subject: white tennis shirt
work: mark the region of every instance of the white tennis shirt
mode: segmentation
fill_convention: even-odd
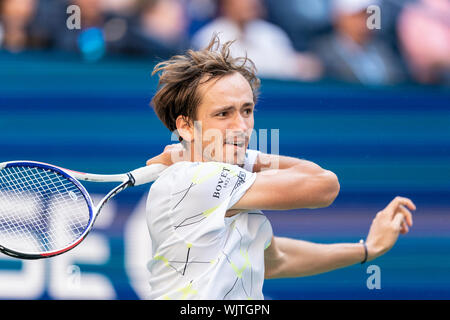
[[[152,257],[147,266],[150,273],[149,281],[151,288],[150,299],[263,299],[262,289],[264,280],[264,250],[269,246],[273,235],[271,224],[263,213],[257,210],[247,210],[230,217],[225,217],[225,213],[238,201],[255,181],[256,173],[251,173],[258,151],[248,150],[244,167],[216,162],[179,162],[166,169],[151,187],[147,202],[147,222],[152,242]]]

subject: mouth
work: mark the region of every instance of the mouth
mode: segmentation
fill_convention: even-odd
[[[243,147],[245,146],[245,142],[243,141],[225,141],[226,146],[227,145],[231,145],[237,147]]]

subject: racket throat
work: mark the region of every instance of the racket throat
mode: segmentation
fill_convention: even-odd
[[[131,187],[135,186],[136,181],[134,177],[131,173],[127,173],[127,175],[129,179],[127,182],[128,186]]]
[[[95,210],[96,214],[95,215],[96,217],[106,203],[116,195],[127,188],[131,186],[133,186],[130,181],[125,181],[127,182],[124,182],[112,190],[104,197],[96,207]]]

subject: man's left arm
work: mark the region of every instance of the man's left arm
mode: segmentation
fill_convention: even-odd
[[[265,278],[284,278],[308,276],[322,273],[334,270],[355,264],[363,261],[365,256],[365,250],[363,244],[359,243],[349,243],[321,244],[287,238],[273,237],[271,244],[265,251]],[[392,248],[398,238],[399,234],[406,234],[412,225],[412,215],[409,210],[417,209],[411,200],[403,197],[397,197],[390,202],[388,206],[377,214],[372,223],[366,240],[367,254],[367,261],[372,260],[382,255]]]
[[[355,264],[364,260],[364,248],[362,244],[354,243],[320,244],[301,240],[279,237],[273,237],[271,244],[265,251],[265,278],[290,278],[308,276],[327,272]]]

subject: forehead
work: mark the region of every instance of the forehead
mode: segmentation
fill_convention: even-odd
[[[236,72],[216,79],[212,79],[199,85],[198,89],[201,97],[201,101],[200,106],[219,106],[241,104],[251,102],[253,102],[253,93],[249,83],[240,73]]]

